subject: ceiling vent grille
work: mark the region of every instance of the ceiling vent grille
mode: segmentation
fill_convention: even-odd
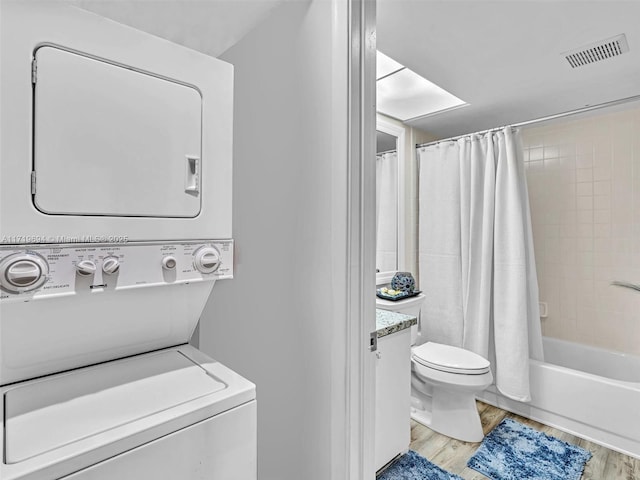
[[[562,54],[573,68],[582,66],[617,56],[621,54],[629,51],[627,40],[625,34],[621,34],[614,37],[575,49]]]

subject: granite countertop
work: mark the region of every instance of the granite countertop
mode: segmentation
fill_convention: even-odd
[[[376,309],[376,330],[378,338],[386,336],[403,330],[417,324],[417,318],[414,316],[389,311],[380,309]]]

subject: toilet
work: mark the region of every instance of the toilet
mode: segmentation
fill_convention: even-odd
[[[430,341],[422,336],[420,330],[420,310],[425,298],[423,293],[408,299],[393,301],[377,298],[376,308],[417,316],[418,324],[412,327],[411,338],[412,345],[411,352],[411,418],[435,431],[456,439],[469,442],[480,442],[484,437],[475,399],[475,395],[487,388],[494,381],[490,368],[490,362],[481,356],[465,349]]]

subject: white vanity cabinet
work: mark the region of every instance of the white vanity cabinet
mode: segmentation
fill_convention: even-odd
[[[389,333],[383,336],[379,333],[376,355],[376,409],[375,432],[375,469],[379,470],[398,455],[407,451],[410,443],[410,391],[411,365],[410,361],[411,325],[415,323],[415,317],[385,311],[385,315],[397,315],[402,318],[401,323],[391,326],[393,333]]]

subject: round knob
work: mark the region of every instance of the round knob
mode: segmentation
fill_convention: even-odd
[[[18,287],[27,287],[32,285],[38,281],[41,277],[42,273],[41,269],[38,264],[30,260],[18,260],[8,267],[5,274],[8,281],[11,285]]]
[[[119,271],[120,264],[120,260],[116,257],[108,257],[103,260],[102,269],[105,274],[114,274]]]
[[[84,260],[79,262],[76,266],[76,270],[79,275],[84,276],[90,276],[95,274],[96,269],[96,265],[94,261],[88,260]]]
[[[165,256],[162,261],[162,267],[166,270],[171,270],[175,268],[177,263],[176,260],[173,256]]]
[[[221,263],[220,253],[213,247],[202,247],[196,251],[194,262],[196,269],[202,273],[212,273],[216,271],[219,267]]]
[[[31,253],[21,253],[8,256],[0,262],[0,284],[7,290],[16,293],[34,290],[41,286],[46,280],[46,275],[48,272],[48,265],[45,259],[39,255]]]

